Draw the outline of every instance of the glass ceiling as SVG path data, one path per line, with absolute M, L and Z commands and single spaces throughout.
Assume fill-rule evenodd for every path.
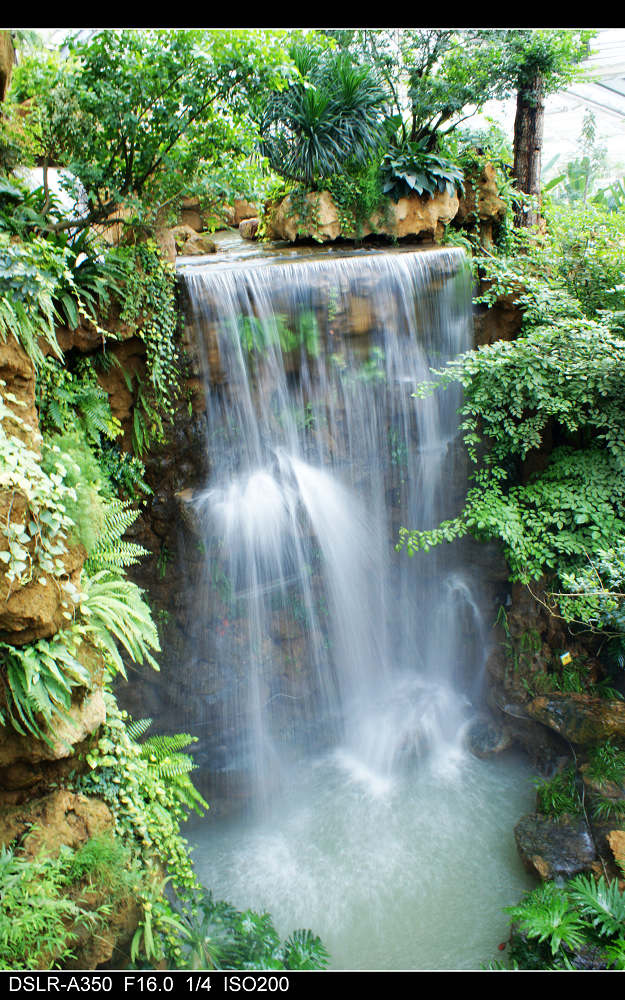
M 595 115 L 597 143 L 606 147 L 612 172 L 616 176 L 625 174 L 625 28 L 604 28 L 598 30 L 597 36 L 591 43 L 591 55 L 583 65 L 584 76 L 569 88 L 546 99 L 543 161 L 546 165 L 557 155 L 559 160 L 556 172 L 560 169 L 563 161 L 577 154 L 578 144 L 585 112 L 589 110 Z M 501 122 L 512 135 L 515 109 L 515 100 L 503 102 L 491 102 L 485 110 L 485 114 Z

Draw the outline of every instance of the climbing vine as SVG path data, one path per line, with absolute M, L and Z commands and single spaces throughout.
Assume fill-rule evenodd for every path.
M 122 254 L 125 265 L 125 275 L 123 285 L 121 318 L 145 345 L 147 378 L 126 373 L 127 383 L 135 388 L 136 396 L 133 423 L 133 441 L 136 453 L 141 454 L 154 442 L 163 440 L 166 424 L 173 419 L 179 391 L 181 372 L 181 358 L 176 336 L 178 321 L 175 299 L 175 281 L 173 269 L 162 258 L 154 243 L 141 243 Z

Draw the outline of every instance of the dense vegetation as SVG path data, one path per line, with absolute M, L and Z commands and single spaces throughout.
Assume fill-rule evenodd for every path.
M 125 572 L 146 553 L 124 537 L 148 492 L 143 459 L 171 431 L 184 375 L 172 268 L 165 263 L 154 238 L 165 223 L 176 221 L 183 198 L 196 196 L 211 226 L 219 225 L 227 202 L 238 196 L 255 199 L 328 188 L 356 235 L 360 222 L 404 194 L 460 190 L 488 161 L 494 163 L 509 213 L 488 250 L 474 237 L 449 230 L 448 241 L 464 244 L 473 258 L 481 306 L 513 292 L 524 316 L 520 337 L 469 352 L 435 374 L 421 394 L 456 382 L 463 386 L 462 429 L 475 472 L 460 515 L 430 532 L 403 529 L 399 544 L 411 552 L 468 534 L 502 543 L 512 579 L 541 587 L 554 614 L 597 636 L 609 677 L 625 662 L 624 326 L 625 302 L 623 198 L 618 183 L 603 191 L 591 183 L 592 134 L 583 159 L 554 181 L 541 230 L 514 227 L 531 193 L 515 184 L 517 154 L 498 130 L 470 131 L 464 119 L 491 98 L 516 95 L 522 105 L 538 79 L 543 94 L 569 80 L 587 45 L 590 32 L 534 29 L 361 29 L 313 32 L 170 30 L 100 31 L 87 41 L 71 40 L 62 56 L 24 43 L 0 124 L 0 339 L 18 343 L 34 366 L 41 443 L 25 428 L 19 405 L 0 382 L 0 487 L 23 496 L 28 517 L 2 522 L 0 561 L 10 588 L 34 582 L 64 588 L 64 625 L 55 635 L 22 645 L 0 643 L 0 724 L 44 742 L 67 716 L 75 689 L 92 685 L 83 650 L 94 649 L 104 665 L 107 719 L 72 776 L 73 788 L 106 801 L 114 817 L 116 834 L 56 858 L 26 860 L 16 844 L 0 855 L 0 968 L 61 966 L 70 958 L 79 930 L 107 920 L 107 908 L 130 892 L 140 903 L 139 925 L 128 956 L 132 962 L 180 967 L 322 968 L 329 960 L 321 941 L 307 930 L 280 941 L 269 916 L 238 911 L 198 884 L 180 826 L 191 811 L 208 807 L 191 783 L 190 735 L 145 737 L 149 723 L 130 719 L 116 706 L 112 682 L 132 663 L 158 668 L 159 635 L 145 595 Z M 591 945 L 614 967 L 623 968 L 623 902 L 617 886 L 580 879 L 563 890 L 545 886 L 512 913 L 522 932 L 512 958 L 525 967 L 566 966 L 573 951 Z M 99 378 L 111 366 L 120 322 L 143 343 L 144 365 L 124 374 L 134 404 L 129 435 L 114 417 Z M 86 354 L 60 350 L 58 328 L 95 330 L 97 345 Z M 67 580 L 65 557 L 79 544 L 86 554 L 78 587 Z M 90 881 L 110 883 L 109 902 L 94 910 L 85 904 Z M 576 799 L 565 778 L 542 796 L 563 797 L 570 812 Z M 41 168 L 42 185 L 26 184 L 17 167 Z M 51 167 L 65 168 L 59 193 L 51 186 Z M 116 246 L 103 237 L 113 223 L 123 231 Z M 619 761 L 620 747 L 603 749 L 608 762 Z

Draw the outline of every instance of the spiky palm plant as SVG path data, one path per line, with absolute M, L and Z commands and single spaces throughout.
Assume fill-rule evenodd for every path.
M 260 122 L 260 150 L 277 174 L 311 187 L 341 170 L 348 159 L 363 165 L 383 141 L 386 93 L 368 66 L 355 66 L 346 54 L 320 53 L 306 46 L 299 46 L 291 52 L 300 74 L 298 81 L 270 98 Z

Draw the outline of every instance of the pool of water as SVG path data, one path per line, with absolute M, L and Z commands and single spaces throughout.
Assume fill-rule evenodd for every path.
M 239 908 L 271 912 L 278 930 L 285 935 L 295 928 L 308 927 L 321 937 L 331 956 L 331 968 L 342 970 L 472 970 L 500 955 L 498 944 L 507 938 L 507 919 L 502 907 L 516 903 L 524 890 L 535 884 L 523 869 L 514 846 L 513 827 L 522 814 L 533 809 L 534 791 L 526 761 L 511 754 L 482 761 L 459 750 L 449 750 L 403 767 L 391 777 L 372 772 L 346 753 L 336 752 L 300 766 L 284 793 L 263 816 L 223 820 L 208 818 L 191 823 L 187 832 L 202 883 Z

